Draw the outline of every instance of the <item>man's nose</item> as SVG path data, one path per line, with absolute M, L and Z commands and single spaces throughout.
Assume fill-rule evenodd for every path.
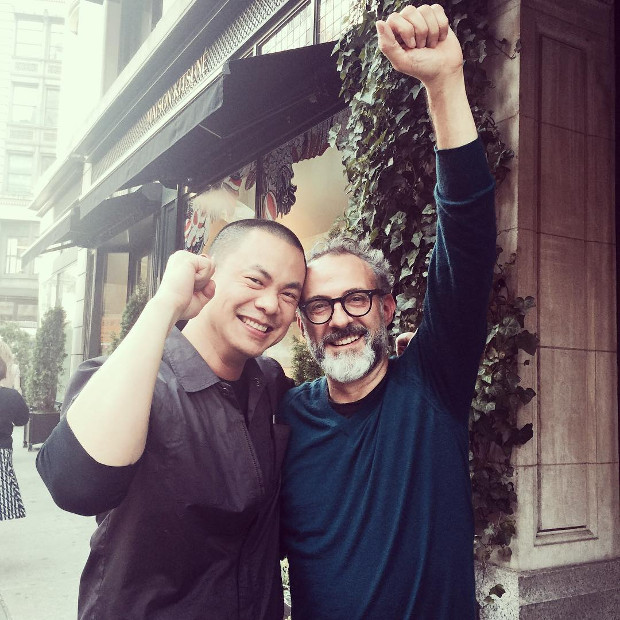
M 274 314 L 278 309 L 279 305 L 279 301 L 277 293 L 273 291 L 264 290 L 260 296 L 256 299 L 255 304 L 258 308 L 262 310 L 267 314 Z
M 347 325 L 351 322 L 351 317 L 345 312 L 341 302 L 337 301 L 339 302 L 334 302 L 334 307 L 332 316 L 329 322 L 330 325 L 336 327 L 343 327 Z

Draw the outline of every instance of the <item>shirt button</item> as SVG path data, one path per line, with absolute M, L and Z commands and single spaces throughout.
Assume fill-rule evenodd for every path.
M 259 378 L 255 378 L 254 377 L 253 382 L 256 387 L 260 387 L 261 383 Z

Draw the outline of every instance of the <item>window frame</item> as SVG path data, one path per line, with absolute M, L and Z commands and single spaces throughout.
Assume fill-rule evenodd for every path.
M 35 170 L 35 158 L 34 153 L 27 151 L 8 151 L 6 155 L 5 182 L 5 191 L 10 194 L 27 194 L 32 191 L 33 177 Z M 20 157 L 29 158 L 31 163 L 30 168 L 29 181 L 27 186 L 16 186 L 11 183 L 11 174 L 16 172 L 11 170 L 11 160 L 16 157 Z M 22 174 L 21 176 L 26 176 Z
M 46 47 L 46 19 L 35 15 L 15 15 L 15 37 L 13 51 L 13 55 L 18 58 L 31 59 L 41 59 L 45 57 Z M 34 31 L 34 29 L 26 29 L 20 28 L 20 24 L 29 23 L 36 23 L 41 25 L 41 35 L 39 43 L 35 43 L 20 41 L 20 33 Z M 30 54 L 25 54 L 21 53 L 20 46 L 33 47 L 37 46 L 36 53 Z
M 43 126 L 47 128 L 58 128 L 58 120 L 60 96 L 60 87 L 47 85 L 44 88 L 43 113 Z M 50 93 L 55 93 L 56 99 L 55 101 L 56 105 L 53 109 L 55 116 L 52 122 L 48 122 L 48 116 L 50 112 L 49 104 L 50 98 Z
M 13 82 L 11 92 L 10 122 L 17 125 L 25 125 L 30 126 L 37 125 L 40 117 L 41 97 L 41 90 L 39 84 L 30 82 Z M 16 108 L 25 108 L 28 104 L 16 103 L 16 94 L 21 90 L 25 91 L 29 90 L 34 94 L 32 107 L 32 116 L 30 120 L 18 120 L 15 113 Z

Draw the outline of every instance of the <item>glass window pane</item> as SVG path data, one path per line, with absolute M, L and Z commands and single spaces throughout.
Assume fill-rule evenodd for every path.
M 19 18 L 16 23 L 15 56 L 33 58 L 43 58 L 44 33 L 44 25 L 42 20 Z
M 52 22 L 50 25 L 48 49 L 48 58 L 52 60 L 61 60 L 63 46 L 64 26 L 62 23 Z
M 22 269 L 21 256 L 28 246 L 28 239 L 24 238 L 8 238 L 7 241 L 5 261 L 5 274 L 18 274 L 22 273 Z
M 8 155 L 7 166 L 7 188 L 10 193 L 28 193 L 31 189 L 33 166 L 33 156 L 29 154 L 12 153 Z
M 255 218 L 256 184 L 256 162 L 252 162 L 205 189 L 201 194 L 192 196 L 188 201 L 187 216 L 185 228 L 185 249 L 197 253 L 208 250 L 212 241 L 217 233 L 228 223 L 242 219 Z
M 310 4 L 307 4 L 274 32 L 259 47 L 259 54 L 272 53 L 289 49 L 293 49 L 311 45 L 313 38 L 313 16 Z
M 349 15 L 352 3 L 352 0 L 320 0 L 319 15 L 319 42 L 324 42 L 338 39 L 345 27 L 344 18 Z
M 101 346 L 102 354 L 107 354 L 114 337 L 120 335 L 122 313 L 125 307 L 127 299 L 127 286 L 129 262 L 129 253 L 111 253 L 107 255 L 105 275 L 103 289 L 103 309 L 101 321 Z
M 46 91 L 45 104 L 44 125 L 47 127 L 56 127 L 58 119 L 59 93 L 59 89 L 53 88 L 48 88 Z
M 13 98 L 11 112 L 11 119 L 13 123 L 35 124 L 37 120 L 37 110 L 39 103 L 39 91 L 37 85 L 21 84 L 13 84 Z

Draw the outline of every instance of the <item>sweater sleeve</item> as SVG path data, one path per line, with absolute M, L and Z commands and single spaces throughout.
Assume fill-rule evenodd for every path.
M 486 337 L 486 314 L 496 256 L 496 232 L 494 202 L 494 181 L 489 171 L 482 143 L 478 140 L 458 148 L 437 151 L 437 183 L 435 191 L 438 218 L 436 242 L 431 257 L 428 273 L 423 319 L 416 337 L 418 352 L 423 370 L 428 375 L 438 397 L 451 412 L 466 420 L 473 393 L 478 368 Z
M 66 420 L 66 412 L 73 401 L 90 378 L 103 363 L 103 357 L 82 363 L 72 378 L 66 392 L 61 420 L 39 451 L 36 460 L 37 469 L 57 505 L 64 510 L 82 515 L 95 515 L 118 506 L 124 497 L 136 471 L 137 464 L 119 467 L 107 466 L 96 461 L 89 455 L 76 438 Z

